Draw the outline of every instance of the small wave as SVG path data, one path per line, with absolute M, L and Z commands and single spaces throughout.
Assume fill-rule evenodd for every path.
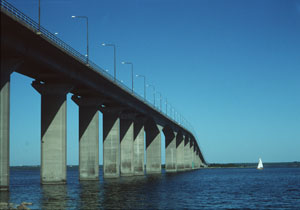
M 286 192 L 298 192 L 299 191 L 300 193 L 300 190 L 298 189 L 287 189 Z

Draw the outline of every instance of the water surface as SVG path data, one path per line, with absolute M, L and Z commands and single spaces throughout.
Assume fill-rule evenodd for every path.
M 100 170 L 100 181 L 78 181 L 78 167 L 68 167 L 68 181 L 66 185 L 40 185 L 40 173 L 39 168 L 19 168 L 13 167 L 11 170 L 11 176 L 10 193 L 1 192 L 1 200 L 17 204 L 24 202 L 32 202 L 31 209 L 148 209 L 242 209 L 300 209 L 300 168 L 267 168 L 263 170 L 257 170 L 253 168 L 241 168 L 203 169 L 185 172 L 168 174 L 164 172 L 160 175 L 148 176 L 123 177 L 116 179 L 103 179 L 102 170 Z

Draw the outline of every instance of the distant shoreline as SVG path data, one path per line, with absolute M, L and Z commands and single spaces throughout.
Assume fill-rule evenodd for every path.
M 257 163 L 209 163 L 207 168 L 255 168 L 257 167 Z M 300 163 L 299 161 L 295 161 L 293 162 L 278 162 L 264 163 L 264 167 L 266 168 L 285 167 L 300 167 Z M 40 168 L 40 165 L 24 165 L 22 166 L 10 166 L 10 168 Z M 78 168 L 78 165 L 67 165 L 68 169 L 69 168 L 75 167 L 73 168 Z M 166 165 L 162 164 L 162 168 L 166 167 L 164 166 Z M 102 166 L 104 165 L 99 165 L 100 168 L 104 167 Z
M 210 163 L 209 165 L 208 163 L 208 168 L 255 168 L 257 167 L 257 163 Z M 265 168 L 286 167 L 300 167 L 300 162 L 296 161 L 292 162 L 277 162 L 267 163 L 263 163 Z

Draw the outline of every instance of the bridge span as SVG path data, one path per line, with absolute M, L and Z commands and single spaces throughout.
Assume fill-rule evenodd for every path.
M 164 135 L 166 143 L 165 162 L 166 172 L 174 172 L 195 169 L 205 166 L 205 161 L 200 149 L 199 144 L 192 132 L 184 125 L 176 121 L 120 83 L 112 78 L 102 69 L 72 48 L 48 31 L 4 0 L 1 0 L 1 52 L 0 93 L 0 182 L 1 190 L 9 190 L 9 154 L 10 82 L 10 74 L 16 72 L 34 79 L 32 86 L 41 96 L 41 184 L 66 183 L 66 95 L 72 93 L 72 100 L 79 106 L 79 180 L 97 180 L 99 176 L 99 110 L 103 115 L 103 172 L 105 178 L 161 173 L 161 131 Z M 146 151 L 146 163 L 144 163 L 144 151 Z M 143 147 L 146 140 L 146 148 Z

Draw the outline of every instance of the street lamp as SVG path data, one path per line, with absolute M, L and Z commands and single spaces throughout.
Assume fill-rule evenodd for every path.
M 166 114 L 168 117 L 168 105 L 167 98 L 165 98 L 166 102 L 165 101 L 166 107 Z
M 174 107 L 172 107 L 173 119 L 175 122 L 176 120 L 176 112 L 175 114 L 176 111 Z
M 89 63 L 89 59 L 88 58 L 89 54 L 89 50 L 88 37 L 88 17 L 86 16 L 70 16 L 73 18 L 81 18 L 86 19 L 86 23 L 87 29 L 86 28 L 87 34 L 87 51 L 86 55 L 87 61 L 87 65 Z
M 182 125 L 183 125 L 182 115 L 180 113 L 179 115 L 179 122 L 180 120 L 179 124 Z
M 39 3 L 38 8 L 38 30 L 37 34 L 41 34 L 40 29 L 40 0 L 39 0 L 38 5 Z
M 146 77 L 142 75 L 136 75 L 136 77 L 143 77 L 144 79 L 144 100 L 146 103 Z
M 102 43 L 102 46 L 108 46 L 113 47 L 114 53 L 114 82 L 116 82 L 116 48 L 115 44 Z
M 173 116 L 173 121 L 175 117 L 175 110 L 171 104 L 170 107 L 171 115 L 170 113 L 171 117 L 170 115 L 171 119 Z
M 162 94 L 160 92 L 156 91 L 160 96 L 160 111 L 162 111 Z
M 185 128 L 186 126 L 185 119 L 182 115 L 181 117 L 182 121 L 182 124 Z
M 154 88 L 153 89 L 153 94 L 154 104 L 154 108 L 155 106 L 155 86 L 153 85 L 148 84 L 145 86 L 150 87 Z
M 133 63 L 129 62 L 124 62 L 123 60 L 122 64 L 130 64 L 131 66 L 132 82 L 132 95 L 134 93 L 133 90 L 134 90 L 133 81 Z

